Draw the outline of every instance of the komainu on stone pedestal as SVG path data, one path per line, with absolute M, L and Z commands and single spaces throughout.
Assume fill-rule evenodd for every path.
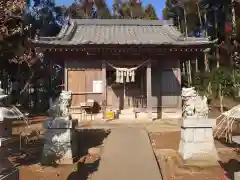
M 206 97 L 200 97 L 197 93 L 193 88 L 184 88 L 182 94 L 184 103 L 183 116 L 181 124 L 181 138 L 179 146 L 179 153 L 183 159 L 185 164 L 192 165 L 203 166 L 207 166 L 218 165 L 219 158 L 214 142 L 212 126 L 213 127 L 212 121 L 208 121 L 208 110 L 207 101 Z
M 73 164 L 73 156 L 74 152 L 76 149 L 76 142 L 75 137 L 74 124 L 69 115 L 69 113 L 68 109 L 71 103 L 71 92 L 63 91 L 60 95 L 59 99 L 57 100 L 55 104 L 52 104 L 49 111 L 52 117 L 52 119 L 45 121 L 44 124 L 46 131 L 44 135 L 44 139 L 45 139 L 43 151 L 41 163 L 46 165 L 50 165 L 55 163 L 60 164 Z

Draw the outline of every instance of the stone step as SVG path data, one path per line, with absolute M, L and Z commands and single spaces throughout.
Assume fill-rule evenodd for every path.
M 119 119 L 131 120 L 135 120 L 136 118 L 135 113 L 130 113 L 132 114 L 128 113 L 130 114 L 119 114 L 119 118 L 118 116 Z
M 120 114 L 130 114 L 134 113 L 134 109 L 132 108 L 128 108 L 130 109 L 124 109 L 120 111 Z

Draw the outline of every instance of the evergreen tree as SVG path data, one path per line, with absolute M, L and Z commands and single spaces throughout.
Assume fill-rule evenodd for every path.
M 125 1 L 123 2 L 119 0 L 115 0 L 114 4 L 113 5 L 113 14 L 114 18 L 133 19 L 158 19 L 156 14 L 155 10 L 151 4 L 147 5 L 147 7 L 145 8 L 143 7 L 141 2 L 137 0 L 131 0 Z
M 75 2 L 68 8 L 69 10 L 69 16 L 72 18 L 83 19 L 88 18 L 92 18 L 97 16 L 96 13 L 96 6 L 94 6 L 94 1 L 92 0 L 79 0 Z
M 104 0 L 95 0 L 95 1 L 96 10 L 97 18 L 102 19 L 108 19 L 112 18 L 111 14 L 107 6 L 107 5 Z
M 33 5 L 29 10 L 27 14 L 27 19 L 28 23 L 32 24 L 32 34 L 35 34 L 36 30 L 39 30 L 39 35 L 42 36 L 55 36 L 61 28 L 63 24 L 65 24 L 68 18 L 67 15 L 67 8 L 64 6 L 56 6 L 55 2 L 52 0 L 33 0 Z
M 150 4 L 146 6 L 148 7 L 145 8 L 144 18 L 146 19 L 157 20 L 158 18 L 155 11 L 154 7 Z

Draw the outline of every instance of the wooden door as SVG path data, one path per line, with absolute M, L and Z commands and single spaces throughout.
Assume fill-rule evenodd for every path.
M 85 75 L 85 71 L 83 70 L 68 70 L 67 73 L 68 73 L 67 78 L 68 76 L 67 90 L 72 91 L 72 106 L 80 106 L 80 102 L 81 103 L 86 101 L 86 94 L 85 96 L 86 88 L 86 84 L 85 79 L 86 81 Z

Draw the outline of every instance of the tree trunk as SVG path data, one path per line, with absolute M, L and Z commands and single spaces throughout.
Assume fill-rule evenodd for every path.
M 184 14 L 184 18 L 185 32 L 185 36 L 188 37 L 188 33 L 187 22 L 186 11 L 184 6 L 183 8 Z
M 233 30 L 232 28 L 233 34 L 236 33 L 236 18 L 235 7 L 234 6 L 235 0 L 233 0 L 231 1 L 232 7 L 231 11 L 232 9 L 232 22 Z
M 234 0 L 231 1 L 232 7 L 231 11 L 232 9 L 232 34 L 235 35 L 236 33 L 236 17 L 234 5 Z M 232 74 L 234 86 L 236 85 L 235 70 L 234 62 L 233 57 L 233 53 L 234 53 L 231 49 L 230 56 L 230 60 L 232 68 Z
M 20 95 L 22 95 L 25 91 L 31 82 L 31 81 L 35 74 L 33 70 L 31 73 L 31 75 L 26 82 L 23 88 L 20 92 Z
M 196 2 L 198 14 L 200 25 L 202 29 L 203 25 L 201 15 L 199 6 L 198 2 Z
M 204 55 L 204 59 L 205 71 L 207 72 L 211 71 L 209 69 L 209 64 L 207 54 L 205 51 Z M 205 38 L 209 37 L 208 36 L 207 27 L 206 25 L 205 34 Z M 207 23 L 207 13 L 204 14 L 205 23 Z
M 177 16 L 178 24 L 178 28 L 180 32 L 181 30 L 181 25 L 179 16 Z
M 215 35 L 216 39 L 218 37 L 218 33 L 217 28 L 218 30 L 217 14 L 215 10 L 214 13 L 214 19 L 215 23 L 214 21 Z M 216 61 L 216 67 L 219 68 L 220 66 L 220 62 L 218 61 L 220 61 L 219 46 L 219 44 L 216 49 L 216 59 L 217 63 Z
M 219 47 L 217 47 L 216 52 L 216 62 L 217 60 L 216 67 L 219 68 L 220 66 L 220 60 Z

